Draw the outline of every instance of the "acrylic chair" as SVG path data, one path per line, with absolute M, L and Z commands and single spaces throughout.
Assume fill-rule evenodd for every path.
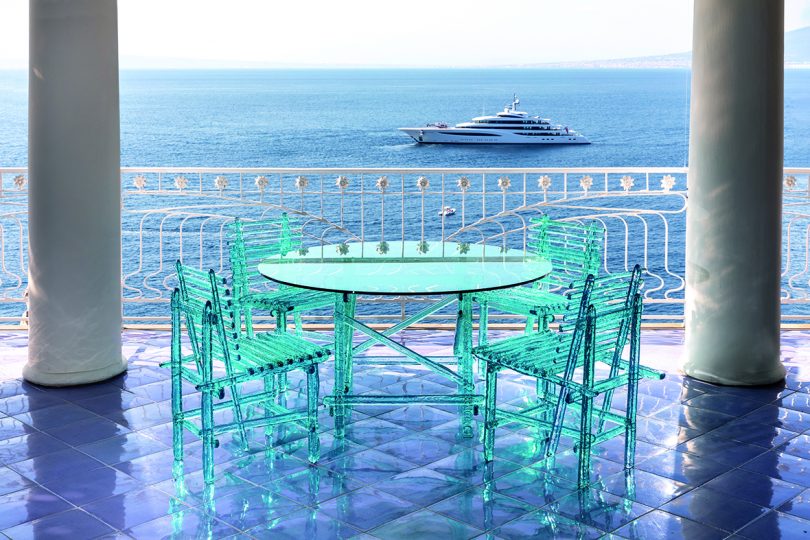
M 567 303 L 564 293 L 568 285 L 574 281 L 584 280 L 588 275 L 597 275 L 602 256 L 604 228 L 595 221 L 585 225 L 574 222 L 555 221 L 545 215 L 531 220 L 527 245 L 539 255 L 552 263 L 552 273 L 531 286 L 484 292 L 474 295 L 473 300 L 479 303 L 479 345 L 485 345 L 487 341 L 488 313 L 490 309 L 526 317 L 526 331 L 530 333 L 536 324 L 539 330 L 546 329 L 554 314 L 562 313 Z
M 274 289 L 268 289 L 269 281 L 257 271 L 258 264 L 270 257 L 295 253 L 303 248 L 303 234 L 301 228 L 292 223 L 287 214 L 283 213 L 279 218 L 249 221 L 238 218 L 228 225 L 227 237 L 232 275 L 233 296 L 242 306 L 246 330 L 250 336 L 253 332 L 253 309 L 261 309 L 269 312 L 276 318 L 277 328 L 286 329 L 288 312 L 293 314 L 296 333 L 302 336 L 301 312 L 335 305 L 334 294 L 281 285 Z
M 178 261 L 176 267 L 179 284 L 171 296 L 172 326 L 171 361 L 162 365 L 171 367 L 174 464 L 173 471 L 176 480 L 183 480 L 183 430 L 187 429 L 202 440 L 203 475 L 206 486 L 214 483 L 213 449 L 219 445 L 218 437 L 226 433 L 236 433 L 244 451 L 248 449 L 248 430 L 263 427 L 267 429 L 288 423 L 298 423 L 308 430 L 308 458 L 313 464 L 319 457 L 318 421 L 317 410 L 319 387 L 318 364 L 328 359 L 331 350 L 282 331 L 259 333 L 249 336 L 240 332 L 239 306 L 229 298 L 222 279 L 217 277 L 213 270 L 205 272 L 185 266 Z M 274 381 L 275 375 L 301 369 L 306 373 L 307 406 L 305 411 L 287 410 L 276 403 L 277 393 Z M 190 383 L 202 395 L 200 408 L 184 409 L 182 390 L 183 382 Z M 188 337 L 188 348 L 183 349 L 181 335 L 184 326 Z
M 473 349 L 473 354 L 486 365 L 484 448 L 485 461 L 494 459 L 494 431 L 500 423 L 516 422 L 534 427 L 543 434 L 546 458 L 555 455 L 561 436 L 573 437 L 578 457 L 577 483 L 580 488 L 590 484 L 590 465 L 593 446 L 621 435 L 625 436 L 624 465 L 627 470 L 634 466 L 638 380 L 642 377 L 663 378 L 663 373 L 641 366 L 639 362 L 640 325 L 642 304 L 640 292 L 641 272 L 637 265 L 632 272 L 597 278 L 590 276 L 567 293 L 569 304 L 562 319 L 559 331 L 549 331 L 518 336 Z M 548 383 L 551 387 L 550 391 L 538 394 L 536 403 L 520 411 L 496 409 L 497 377 L 502 370 L 512 370 Z M 613 406 L 613 392 L 618 387 L 627 387 L 627 403 L 623 411 Z M 629 343 L 629 354 L 627 360 L 622 356 Z M 570 421 L 578 416 L 578 425 Z
M 295 332 L 298 336 L 304 336 L 301 313 L 306 311 L 334 306 L 334 294 L 309 290 L 290 286 L 280 285 L 270 290 L 270 281 L 258 272 L 258 264 L 269 257 L 295 253 L 303 248 L 302 230 L 290 221 L 286 212 L 278 218 L 250 221 L 237 218 L 228 225 L 227 237 L 232 275 L 233 298 L 240 304 L 248 337 L 253 335 L 253 309 L 267 312 L 275 318 L 276 328 L 286 331 L 289 312 L 294 316 Z M 286 373 L 280 373 L 277 378 L 278 388 L 284 392 L 287 386 Z M 327 337 L 307 333 L 308 337 L 327 340 Z

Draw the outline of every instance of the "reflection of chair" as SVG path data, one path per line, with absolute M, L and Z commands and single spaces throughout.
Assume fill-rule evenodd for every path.
M 274 426 L 294 421 L 305 426 L 309 433 L 308 446 L 309 462 L 317 462 L 319 454 L 317 403 L 319 389 L 318 364 L 328 358 L 331 351 L 284 332 L 263 333 L 250 336 L 240 335 L 239 306 L 222 297 L 221 286 L 224 282 L 212 270 L 207 273 L 184 266 L 179 261 L 176 265 L 179 285 L 172 294 L 172 342 L 170 367 L 172 372 L 172 397 L 174 468 L 175 479 L 181 478 L 183 466 L 183 428 L 188 429 L 203 440 L 203 474 L 206 484 L 213 484 L 213 449 L 218 445 L 217 436 L 229 432 L 238 432 L 243 448 L 247 450 L 247 431 L 254 428 Z M 306 371 L 307 411 L 290 411 L 276 404 L 275 375 L 299 369 Z M 183 410 L 182 393 L 183 380 L 190 383 L 201 393 L 201 408 Z M 181 330 L 184 322 L 189 340 L 190 354 L 183 354 L 181 342 Z M 257 391 L 254 385 L 245 385 L 256 380 L 263 380 L 264 386 Z M 250 414 L 259 408 L 263 409 L 264 415 Z
M 552 263 L 552 273 L 532 287 L 516 287 L 510 289 L 476 293 L 473 299 L 480 304 L 480 314 L 479 345 L 486 345 L 487 337 L 488 309 L 492 308 L 504 312 L 527 317 L 526 330 L 530 332 L 536 323 L 544 330 L 553 315 L 564 310 L 568 302 L 562 293 L 572 281 L 584 280 L 589 274 L 596 275 L 600 264 L 604 229 L 595 222 L 585 225 L 572 222 L 553 221 L 548 216 L 532 219 L 533 226 L 529 230 L 528 246 L 540 256 Z
M 334 294 L 281 285 L 275 290 L 266 289 L 269 280 L 259 273 L 257 267 L 263 260 L 273 256 L 283 256 L 303 249 L 302 230 L 291 223 L 285 212 L 280 218 L 255 221 L 246 221 L 236 218 L 229 226 L 228 242 L 232 274 L 233 298 L 242 304 L 246 329 L 249 336 L 253 334 L 253 323 L 252 312 L 254 308 L 268 310 L 276 319 L 278 329 L 286 329 L 288 312 L 292 312 L 295 322 L 296 333 L 302 335 L 301 312 L 334 305 Z
M 555 453 L 561 434 L 574 438 L 579 456 L 578 484 L 585 487 L 590 481 L 590 455 L 593 446 L 619 435 L 625 435 L 625 467 L 630 469 L 634 464 L 637 387 L 640 376 L 662 378 L 663 374 L 639 365 L 639 344 L 642 304 L 639 289 L 641 271 L 637 265 L 631 273 L 598 278 L 590 276 L 579 286 L 568 292 L 569 308 L 563 318 L 559 332 L 531 333 L 473 349 L 473 354 L 486 363 L 486 391 L 484 448 L 486 461 L 492 460 L 494 449 L 494 430 L 500 421 L 521 423 L 538 428 L 545 436 L 545 454 L 550 457 Z M 554 391 L 539 393 L 537 403 L 519 412 L 496 409 L 497 373 L 503 369 L 510 369 L 548 383 Z M 619 386 L 627 386 L 627 405 L 625 411 L 611 410 L 613 391 Z M 579 427 L 574 426 L 566 415 L 569 408 L 579 413 Z M 629 360 L 623 359 L 623 351 L 629 342 Z

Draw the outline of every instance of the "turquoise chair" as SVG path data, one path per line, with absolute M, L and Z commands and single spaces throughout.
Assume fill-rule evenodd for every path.
M 176 480 L 183 480 L 183 430 L 187 429 L 202 440 L 203 475 L 206 486 L 214 483 L 213 451 L 219 444 L 219 436 L 228 433 L 236 433 L 244 451 L 248 449 L 248 430 L 263 427 L 267 429 L 291 422 L 303 425 L 308 432 L 308 458 L 313 464 L 319 457 L 318 421 L 317 412 L 319 389 L 318 364 L 327 360 L 332 351 L 288 333 L 277 331 L 246 336 L 241 332 L 239 305 L 233 302 L 224 286 L 224 281 L 212 270 L 205 272 L 185 266 L 178 261 L 176 267 L 179 285 L 171 296 L 172 329 L 171 361 L 162 365 L 171 368 L 174 464 L 173 471 Z M 307 408 L 303 411 L 288 410 L 277 403 L 276 375 L 302 369 L 306 375 Z M 183 408 L 182 382 L 192 384 L 201 395 L 201 407 L 192 409 Z M 189 345 L 184 348 L 181 337 L 185 327 Z M 260 385 L 252 384 L 256 380 L 263 381 Z
M 232 275 L 233 296 L 242 306 L 246 330 L 249 336 L 253 333 L 253 309 L 260 309 L 267 311 L 276 318 L 277 328 L 286 329 L 288 316 L 291 312 L 294 318 L 296 334 L 303 335 L 301 313 L 310 310 L 334 306 L 335 299 L 333 293 L 308 290 L 290 286 L 280 285 L 269 288 L 272 283 L 258 272 L 258 265 L 269 257 L 283 256 L 303 250 L 303 234 L 301 228 L 292 223 L 287 214 L 283 213 L 279 218 L 250 221 L 237 218 L 227 226 L 227 239 Z
M 604 228 L 594 221 L 586 225 L 574 222 L 555 221 L 545 216 L 532 219 L 527 244 L 528 248 L 552 263 L 552 274 L 530 286 L 483 292 L 474 295 L 472 300 L 479 303 L 479 345 L 487 344 L 488 314 L 489 308 L 526 317 L 526 331 L 531 332 L 536 324 L 539 330 L 547 328 L 554 315 L 562 312 L 568 304 L 564 293 L 571 282 L 584 280 L 588 275 L 597 275 L 602 258 Z
M 301 313 L 310 310 L 334 306 L 334 294 L 282 285 L 274 285 L 258 272 L 258 264 L 273 256 L 285 256 L 303 249 L 303 236 L 301 228 L 290 222 L 288 215 L 284 212 L 279 218 L 249 221 L 237 218 L 227 226 L 227 238 L 232 276 L 233 297 L 240 305 L 247 335 L 252 336 L 254 332 L 253 317 L 254 309 L 267 312 L 276 321 L 276 328 L 286 331 L 288 322 L 288 314 L 292 313 L 295 323 L 295 334 L 304 337 Z M 278 387 L 282 392 L 287 388 L 286 374 L 282 373 L 277 378 Z M 329 338 L 308 332 L 306 337 L 325 340 Z
M 556 453 L 561 436 L 573 437 L 578 455 L 577 485 L 584 487 L 590 483 L 590 463 L 593 446 L 618 436 L 625 436 L 624 464 L 628 470 L 634 466 L 638 380 L 642 377 L 663 378 L 663 373 L 641 366 L 639 362 L 640 330 L 642 299 L 638 291 L 641 284 L 641 270 L 637 265 L 632 272 L 597 278 L 590 276 L 567 293 L 567 305 L 559 330 L 526 334 L 473 349 L 473 354 L 486 365 L 484 452 L 486 462 L 494 459 L 494 432 L 501 422 L 516 422 L 536 428 L 544 436 L 545 456 L 550 457 Z M 537 394 L 537 402 L 520 411 L 496 409 L 497 377 L 502 370 L 511 370 L 549 384 L 552 391 Z M 612 408 L 613 392 L 620 387 L 627 387 L 627 401 L 625 410 Z M 566 414 L 574 410 L 577 427 Z M 622 354 L 629 344 L 629 356 L 626 360 Z

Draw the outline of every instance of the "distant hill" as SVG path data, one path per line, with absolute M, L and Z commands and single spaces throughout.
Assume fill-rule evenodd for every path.
M 810 67 L 810 27 L 806 27 L 789 32 L 785 34 L 785 58 L 786 66 L 794 67 Z
M 622 68 L 627 69 L 640 68 L 687 69 L 691 67 L 691 51 L 676 53 L 666 55 L 585 61 L 536 64 L 526 67 L 563 68 Z M 785 33 L 785 68 L 810 68 L 810 26 Z

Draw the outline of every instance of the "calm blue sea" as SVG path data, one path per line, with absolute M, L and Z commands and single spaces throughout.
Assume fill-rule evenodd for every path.
M 688 161 L 689 72 L 684 70 L 592 70 L 460 69 L 456 70 L 285 70 L 263 71 L 123 71 L 121 77 L 122 166 L 415 167 L 684 166 Z M 588 146 L 556 147 L 530 146 L 417 146 L 396 128 L 438 121 L 457 123 L 481 114 L 498 112 L 515 93 L 521 98 L 521 109 L 544 116 L 584 133 L 594 143 Z M 24 72 L 0 72 L 0 166 L 26 165 L 27 78 Z M 792 166 L 810 166 L 810 70 L 789 70 L 785 82 L 785 164 Z

